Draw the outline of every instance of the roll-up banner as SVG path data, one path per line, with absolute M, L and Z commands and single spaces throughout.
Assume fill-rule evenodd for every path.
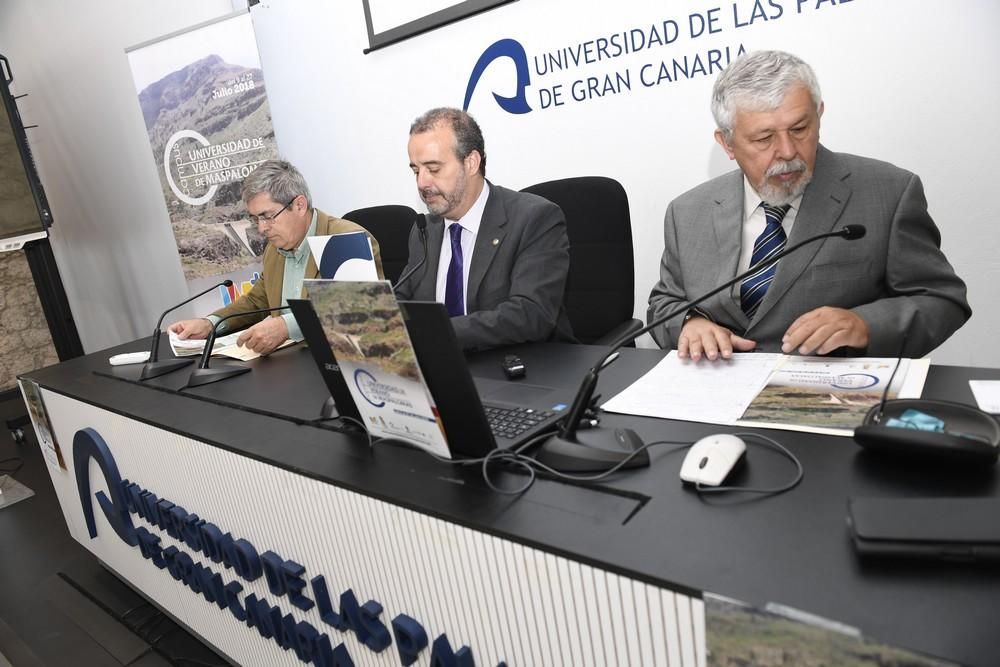
M 175 241 L 190 295 L 228 278 L 234 283 L 195 301 L 191 311 L 200 316 L 228 303 L 250 289 L 260 274 L 261 258 L 266 242 L 249 220 L 239 192 L 243 179 L 264 161 L 278 156 L 270 110 L 250 14 L 244 11 L 142 44 L 126 50 Z

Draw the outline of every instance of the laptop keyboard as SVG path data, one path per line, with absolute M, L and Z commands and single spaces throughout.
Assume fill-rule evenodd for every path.
M 527 430 L 536 426 L 542 422 L 551 418 L 555 413 L 548 411 L 538 410 L 530 408 L 501 406 L 485 404 L 484 408 L 490 428 L 496 438 L 515 439 Z

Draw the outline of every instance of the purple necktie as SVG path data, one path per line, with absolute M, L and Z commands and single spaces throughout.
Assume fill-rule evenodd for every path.
M 461 241 L 461 237 L 463 229 L 459 223 L 455 222 L 448 227 L 451 238 L 451 260 L 448 268 L 445 295 L 445 304 L 450 317 L 465 315 L 463 267 L 463 255 Z

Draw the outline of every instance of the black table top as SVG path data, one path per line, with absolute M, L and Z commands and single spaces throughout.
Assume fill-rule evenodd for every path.
M 994 664 L 1000 649 L 994 609 L 1000 597 L 1000 567 L 942 562 L 863 561 L 855 555 L 845 521 L 848 496 L 1000 496 L 1000 478 L 995 467 L 962 470 L 878 457 L 860 449 L 850 438 L 760 429 L 793 451 L 804 465 L 805 477 L 797 488 L 777 497 L 700 496 L 681 484 L 678 474 L 684 452 L 668 446 L 651 450 L 652 466 L 585 486 L 541 478 L 520 498 L 495 494 L 483 482 L 477 470 L 440 463 L 420 451 L 393 444 L 370 446 L 357 431 L 314 421 L 328 393 L 307 349 L 299 345 L 248 363 L 254 371 L 213 385 L 180 391 L 189 373 L 185 370 L 137 384 L 140 366 L 109 367 L 108 355 L 143 349 L 147 342 L 139 341 L 27 374 L 45 388 L 220 447 L 409 508 L 652 583 L 682 590 L 710 591 L 763 607 L 772 601 L 853 626 L 874 639 L 970 664 Z M 531 383 L 575 387 L 583 372 L 600 357 L 604 348 L 542 343 L 472 355 L 469 366 L 475 376 L 503 379 L 499 360 L 512 350 L 524 358 Z M 604 414 L 601 427 L 630 426 L 647 442 L 654 440 L 692 441 L 711 433 L 742 430 L 715 425 Z M 973 403 L 968 379 L 1000 379 L 1000 370 L 932 366 L 923 397 Z M 735 475 L 734 484 L 770 487 L 788 480 L 794 472 L 791 463 L 769 449 L 750 445 L 747 462 Z M 662 359 L 663 351 L 626 349 L 602 374 L 598 391 L 609 398 Z

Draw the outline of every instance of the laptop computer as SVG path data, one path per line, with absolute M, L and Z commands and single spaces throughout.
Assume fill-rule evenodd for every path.
M 445 306 L 436 302 L 399 301 L 399 305 L 427 387 L 433 399 L 451 451 L 456 456 L 480 458 L 497 448 L 516 448 L 541 433 L 552 428 L 568 407 L 572 397 L 566 390 L 522 383 L 483 379 L 473 380 L 457 340 Z M 289 299 L 288 303 L 312 355 L 340 414 L 360 419 L 360 414 L 311 302 L 307 299 Z
M 564 389 L 551 388 L 514 381 L 473 380 L 456 337 L 445 306 L 438 302 L 400 301 L 399 305 L 425 381 L 433 397 L 453 453 L 468 457 L 480 458 L 497 448 L 516 448 L 553 427 L 571 403 L 572 395 Z
M 331 417 L 337 414 L 361 421 L 362 417 L 347 386 L 311 301 L 307 299 L 288 299 L 288 305 L 298 324 L 312 356 L 329 391 L 333 406 L 324 406 L 322 417 Z M 336 407 L 335 411 L 329 408 Z

